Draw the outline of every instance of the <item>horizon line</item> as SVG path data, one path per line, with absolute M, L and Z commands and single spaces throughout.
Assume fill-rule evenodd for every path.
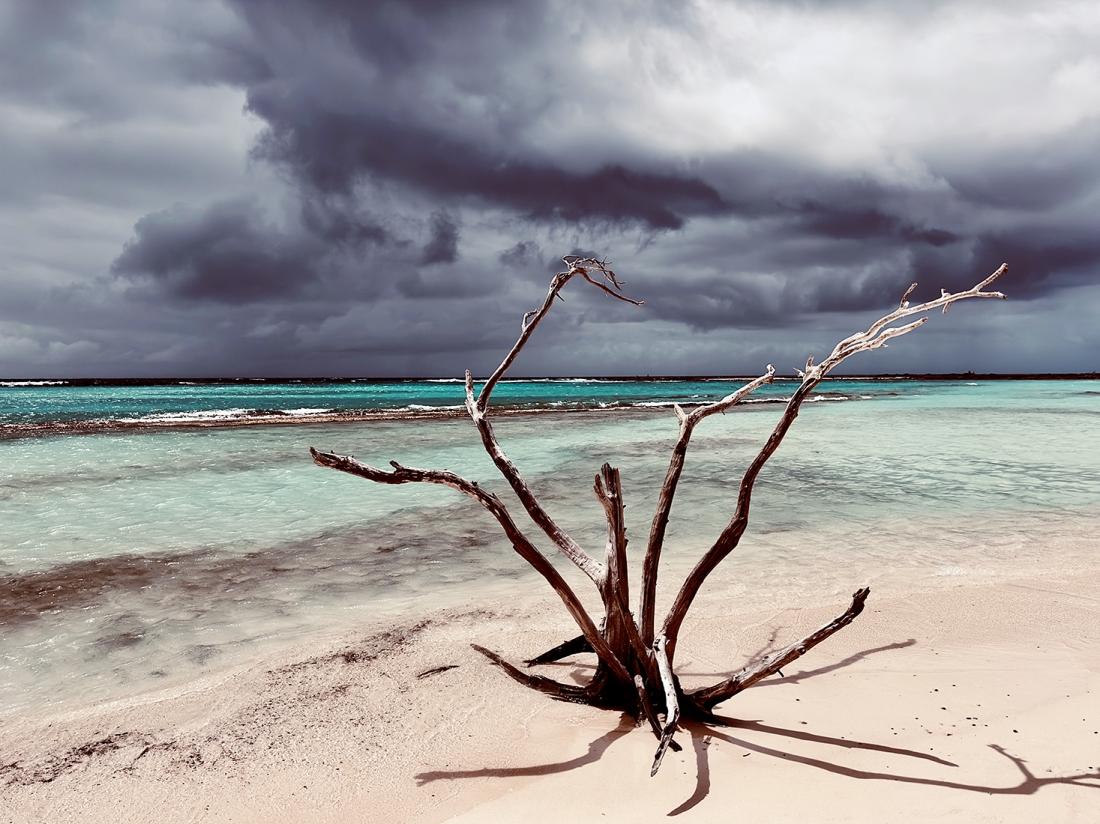
M 461 382 L 463 378 L 450 375 L 411 377 L 331 376 L 265 376 L 199 377 L 190 376 L 170 377 L 96 377 L 92 378 L 26 377 L 0 378 L 0 384 L 18 384 L 87 386 L 102 385 L 155 385 L 259 383 L 269 384 L 288 383 L 386 383 L 395 382 L 410 383 L 426 381 L 450 381 Z M 1049 380 L 1100 379 L 1100 372 L 1031 372 L 1007 373 L 966 371 L 937 373 L 873 373 L 830 375 L 823 380 Z M 534 375 L 507 377 L 507 381 L 599 380 L 611 382 L 733 381 L 756 379 L 756 374 L 734 375 L 669 375 Z M 776 374 L 775 381 L 799 381 L 796 375 L 786 376 Z M 474 377 L 475 382 L 485 381 L 487 377 Z

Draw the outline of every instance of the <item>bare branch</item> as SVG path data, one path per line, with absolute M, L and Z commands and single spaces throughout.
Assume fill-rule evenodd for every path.
M 587 639 L 583 635 L 570 639 L 547 651 L 523 662 L 528 667 L 554 662 L 566 657 L 577 654 L 594 652 Z
M 607 523 L 607 539 L 605 567 L 607 574 L 599 586 L 607 614 L 606 636 L 615 648 L 618 635 L 625 635 L 626 641 L 633 647 L 635 657 L 650 679 L 656 677 L 649 648 L 643 641 L 629 608 L 629 598 L 626 547 L 627 543 L 623 499 L 619 471 L 606 463 L 601 468 L 601 474 L 595 477 L 594 490 L 605 511 Z
M 629 588 L 626 551 L 627 540 L 619 471 L 606 463 L 601 468 L 601 474 L 595 477 L 593 488 L 597 498 L 604 508 L 607 525 L 607 533 L 605 553 L 606 586 L 615 590 L 618 597 L 625 604 L 629 603 Z
M 613 271 L 607 268 L 604 261 L 591 258 L 582 258 L 574 256 L 564 256 L 563 261 L 568 267 L 566 271 L 557 273 L 552 279 L 545 299 L 541 307 L 524 315 L 520 337 L 498 367 L 487 380 L 483 386 L 477 400 L 477 406 L 483 414 L 487 409 L 491 394 L 497 384 L 510 367 L 529 339 L 534 330 L 550 309 L 561 290 L 573 277 L 579 274 L 586 280 L 613 297 L 638 306 L 642 306 L 644 302 L 634 301 L 621 293 L 622 285 Z M 594 270 L 603 277 L 603 282 L 595 280 L 590 274 L 590 270 Z
M 761 469 L 778 447 L 797 416 L 802 402 L 831 370 L 852 355 L 884 346 L 889 339 L 908 333 L 923 323 L 927 318 L 899 327 L 889 327 L 891 323 L 904 318 L 926 313 L 959 300 L 970 298 L 1006 298 L 1001 292 L 987 292 L 982 290 L 1007 270 L 1007 263 L 972 289 L 952 294 L 944 293 L 940 298 L 914 306 L 904 306 L 874 322 L 866 331 L 849 337 L 838 343 L 829 356 L 819 364 L 814 365 L 812 357 L 808 359 L 805 372 L 801 373 L 802 383 L 789 400 L 777 425 L 745 473 L 740 484 L 734 513 L 729 523 L 716 541 L 695 566 L 684 582 L 665 620 L 662 631 L 668 640 L 670 658 L 674 656 L 679 630 L 690 606 L 706 578 L 737 545 L 747 526 L 753 486 Z
M 862 588 L 853 594 L 852 603 L 845 612 L 806 637 L 746 667 L 731 678 L 716 685 L 691 692 L 687 696 L 692 702 L 709 711 L 717 705 L 756 683 L 777 672 L 838 631 L 851 623 L 862 611 L 870 591 L 868 588 Z
M 668 749 L 679 750 L 674 735 L 682 712 L 695 719 L 714 719 L 712 707 L 774 673 L 853 621 L 862 612 L 869 590 L 858 590 L 846 612 L 801 640 L 750 665 L 716 685 L 684 694 L 672 669 L 678 635 L 689 608 L 711 572 L 737 546 L 746 529 L 755 481 L 798 415 L 803 402 L 833 368 L 856 353 L 887 346 L 889 340 L 909 333 L 927 321 L 927 312 L 970 297 L 1005 297 L 984 289 L 1008 268 L 1003 266 L 969 291 L 943 294 L 938 298 L 913 307 L 908 303 L 915 284 L 902 297 L 897 310 L 877 320 L 867 330 L 843 339 L 819 365 L 810 356 L 777 424 L 740 479 L 732 518 L 680 587 L 659 634 L 655 632 L 654 615 L 658 569 L 671 511 L 694 428 L 707 417 L 733 408 L 759 387 L 774 382 L 774 367 L 718 401 L 689 408 L 673 407 L 680 427 L 651 526 L 644 561 L 638 621 L 629 610 L 625 507 L 619 472 L 605 462 L 593 485 L 606 517 L 606 547 L 602 563 L 579 546 L 545 511 L 497 440 L 487 415 L 491 394 L 569 280 L 578 275 L 610 296 L 641 306 L 621 293 L 623 284 L 603 259 L 565 256 L 566 271 L 556 274 L 540 309 L 523 315 L 520 337 L 478 395 L 470 372 L 465 373 L 466 407 L 488 453 L 530 517 L 562 553 L 595 583 L 606 615 L 598 629 L 564 578 L 518 527 L 499 498 L 453 472 L 415 469 L 391 461 L 389 470 L 378 469 L 348 457 L 311 450 L 315 463 L 384 484 L 431 483 L 449 486 L 477 501 L 495 517 L 516 550 L 553 587 L 581 629 L 582 635 L 526 662 L 528 666 L 591 650 L 600 660 L 593 678 L 582 688 L 523 671 L 487 649 L 473 646 L 516 681 L 562 700 L 623 709 L 638 718 L 646 717 L 659 741 L 650 773 L 655 776 Z
M 554 275 L 542 306 L 536 311 L 526 313 L 523 320 L 520 337 L 475 398 L 473 377 L 470 372 L 466 373 L 466 407 L 481 436 L 484 447 L 503 476 L 507 481 L 531 518 L 566 557 L 599 586 L 606 576 L 606 568 L 590 555 L 552 519 L 528 488 L 518 469 L 510 460 L 496 439 L 487 417 L 488 404 L 493 390 L 530 338 L 538 324 L 550 309 L 561 290 L 578 273 L 586 280 L 612 296 L 636 305 L 642 305 L 620 294 L 622 285 L 613 271 L 607 268 L 603 260 L 566 256 L 563 260 L 569 270 Z M 602 281 L 595 280 L 591 274 L 592 270 L 602 276 Z
M 531 518 L 563 554 L 588 576 L 596 585 L 601 585 L 606 576 L 606 568 L 588 553 L 551 518 L 531 491 L 517 468 L 510 460 L 497 440 L 491 424 L 474 399 L 472 374 L 467 370 L 466 377 L 467 408 L 480 434 L 484 448 Z
M 697 407 L 690 414 L 683 411 L 677 404 L 674 408 L 680 424 L 679 437 L 675 444 L 652 523 L 643 566 L 642 591 L 639 609 L 642 640 L 647 645 L 652 644 L 654 635 L 656 589 L 660 558 L 673 502 L 686 458 L 687 449 L 695 426 L 706 417 L 730 409 L 761 386 L 773 383 L 775 369 L 769 363 L 766 373 L 743 386 L 733 393 L 714 403 Z
M 608 645 L 572 589 L 557 570 L 516 525 L 502 502 L 493 494 L 483 489 L 477 484 L 448 471 L 414 469 L 392 462 L 393 472 L 388 472 L 368 465 L 349 457 L 310 449 L 315 464 L 384 484 L 429 483 L 447 486 L 459 491 L 478 502 L 496 518 L 518 554 L 542 575 L 558 594 L 593 649 L 610 670 L 627 681 L 631 680 L 629 674 Z
M 625 283 L 618 280 L 614 272 L 604 267 L 604 262 L 600 261 L 595 264 L 595 268 L 603 275 L 603 282 L 595 280 L 589 273 L 588 268 L 579 265 L 584 262 L 592 266 L 591 258 L 585 261 L 579 261 L 573 265 L 578 266 L 580 274 L 590 283 L 596 286 L 612 297 L 639 307 L 644 305 L 644 301 L 636 301 L 622 294 L 621 290 Z
M 852 354 L 861 351 L 868 351 L 883 344 L 875 342 L 881 332 L 890 324 L 907 317 L 927 313 L 942 306 L 945 312 L 949 305 L 959 300 L 970 298 L 993 298 L 1006 299 L 1005 295 L 999 291 L 989 292 L 983 290 L 1008 270 L 1007 264 L 1002 264 L 998 269 L 971 289 L 955 293 L 949 293 L 945 290 L 941 290 L 941 296 L 937 299 L 913 306 L 908 305 L 907 299 L 916 284 L 910 287 L 905 294 L 898 309 L 880 319 L 870 326 L 866 332 L 856 334 L 838 344 L 828 358 L 817 367 L 821 372 L 822 377 L 838 364 Z M 903 334 L 917 327 L 910 323 L 901 332 L 895 331 L 887 335 L 887 338 Z

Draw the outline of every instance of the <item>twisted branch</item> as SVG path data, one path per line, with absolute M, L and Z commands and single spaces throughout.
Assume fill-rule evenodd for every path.
M 680 423 L 679 434 L 660 493 L 658 503 L 652 523 L 643 565 L 642 591 L 639 609 L 642 639 L 647 646 L 653 644 L 654 632 L 656 590 L 660 559 L 672 505 L 683 468 L 690 439 L 697 424 L 711 415 L 728 410 L 740 402 L 759 387 L 773 382 L 774 368 L 769 364 L 766 373 L 717 402 L 697 407 L 689 413 L 685 413 L 678 404 L 673 406 Z
M 662 731 L 658 748 L 656 752 L 651 770 L 651 777 L 655 776 L 660 766 L 666 751 L 670 744 L 679 718 L 679 709 L 677 695 L 677 687 L 672 673 L 670 656 L 666 648 L 666 639 L 660 635 L 654 642 L 655 655 L 660 675 L 660 682 L 664 691 L 666 707 L 666 719 Z
M 853 601 L 844 613 L 804 638 L 747 666 L 729 679 L 713 686 L 696 690 L 688 694 L 687 698 L 699 707 L 709 711 L 716 705 L 780 670 L 835 633 L 848 625 L 861 613 L 870 592 L 869 588 L 862 588 L 853 594 Z
M 854 354 L 886 346 L 889 340 L 917 329 L 928 317 L 895 327 L 892 323 L 970 298 L 1005 297 L 1002 293 L 983 290 L 1008 269 L 1005 265 L 974 287 L 911 307 L 908 300 L 915 284 L 904 293 L 897 310 L 874 322 L 867 330 L 843 339 L 819 365 L 810 358 L 798 373 L 802 381 L 787 402 L 781 418 L 741 478 L 731 520 L 684 581 L 658 635 L 655 630 L 655 604 L 658 569 L 671 511 L 694 428 L 705 418 L 736 406 L 759 387 L 774 382 L 774 367 L 721 400 L 686 411 L 676 404 L 679 432 L 652 521 L 643 566 L 638 622 L 630 613 L 624 509 L 619 471 L 604 463 L 593 485 L 607 520 L 607 544 L 602 563 L 579 546 L 545 511 L 497 440 L 487 416 L 491 394 L 568 282 L 578 275 L 612 297 L 638 306 L 643 304 L 622 295 L 622 283 L 602 259 L 565 256 L 567 270 L 554 275 L 542 307 L 524 315 L 518 340 L 476 395 L 473 376 L 467 371 L 465 383 L 466 407 L 481 436 L 483 446 L 529 516 L 563 554 L 597 585 L 606 611 L 603 625 L 598 629 L 569 585 L 516 524 L 500 498 L 450 471 L 420 470 L 391 462 L 392 470 L 382 470 L 341 455 L 310 450 L 317 464 L 385 484 L 430 483 L 452 487 L 478 502 L 495 517 L 516 550 L 555 590 L 582 631 L 581 636 L 527 662 L 528 666 L 582 651 L 594 651 L 601 662 L 589 683 L 582 688 L 524 672 L 488 649 L 473 646 L 516 681 L 560 699 L 621 708 L 647 718 L 659 742 L 651 773 L 655 775 L 668 748 L 680 749 L 673 737 L 682 710 L 696 719 L 713 719 L 712 707 L 774 673 L 850 623 L 861 613 L 870 590 L 858 589 L 847 611 L 806 637 L 745 667 L 737 674 L 713 686 L 683 694 L 674 674 L 673 664 L 678 634 L 687 612 L 709 574 L 737 546 L 746 529 L 754 484 L 763 466 L 780 445 L 806 398 L 835 367 Z M 657 688 L 663 693 L 664 719 L 657 717 L 662 702 Z
M 572 589 L 557 570 L 516 525 L 507 509 L 497 496 L 483 489 L 477 484 L 449 471 L 416 469 L 391 462 L 394 471 L 385 471 L 363 463 L 350 457 L 321 452 L 311 448 L 310 452 L 316 465 L 334 469 L 379 483 L 397 485 L 408 483 L 431 483 L 456 489 L 479 503 L 495 517 L 518 554 L 543 576 L 559 596 L 579 627 L 591 647 L 612 672 L 629 682 L 631 677 L 608 645 Z
M 670 659 L 674 656 L 678 634 L 688 610 L 706 578 L 737 545 L 747 526 L 753 486 L 761 469 L 778 447 L 797 416 L 802 402 L 831 370 L 854 354 L 886 346 L 888 340 L 909 333 L 927 321 L 927 316 L 901 327 L 889 327 L 892 322 L 943 307 L 944 312 L 955 301 L 971 298 L 1006 298 L 1001 292 L 987 292 L 982 290 L 1007 270 L 1006 263 L 970 290 L 954 293 L 943 292 L 940 298 L 911 307 L 907 299 L 914 286 L 908 289 L 897 310 L 877 320 L 865 331 L 851 336 L 838 343 L 829 356 L 819 364 L 814 365 L 812 357 L 808 359 L 805 370 L 798 370 L 802 383 L 789 400 L 780 420 L 756 457 L 743 475 L 733 516 L 717 540 L 698 562 L 682 585 L 663 625 L 662 632 L 668 640 Z
M 503 476 L 507 481 L 531 518 L 563 554 L 589 577 L 598 586 L 602 586 L 607 574 L 606 567 L 590 555 L 555 522 L 530 491 L 518 470 L 496 440 L 492 427 L 487 418 L 487 410 L 492 391 L 519 354 L 566 284 L 577 275 L 619 300 L 640 306 L 641 302 L 632 300 L 621 293 L 622 283 L 604 260 L 566 256 L 563 260 L 569 268 L 555 275 L 540 309 L 524 314 L 520 337 L 475 398 L 473 377 L 468 370 L 465 377 L 466 407 L 481 436 L 484 447 Z M 594 279 L 592 272 L 596 273 L 601 279 Z

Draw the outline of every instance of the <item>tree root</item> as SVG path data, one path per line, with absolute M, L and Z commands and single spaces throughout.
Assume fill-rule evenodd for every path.
M 815 646 L 852 622 L 862 611 L 870 590 L 864 587 L 854 593 L 852 602 L 845 612 L 806 637 L 746 667 L 732 677 L 713 686 L 693 691 L 686 696 L 692 704 L 709 714 L 713 707 L 763 679 L 777 672 L 783 667 L 800 657 Z
M 502 669 L 512 678 L 523 685 L 544 693 L 556 699 L 576 703 L 594 703 L 592 699 L 596 697 L 590 689 L 592 685 L 581 687 L 567 685 L 550 678 L 526 673 L 505 660 L 496 653 L 476 644 L 471 644 L 472 648 L 480 653 Z
M 524 661 L 525 666 L 529 667 L 554 662 L 575 654 L 595 652 L 586 638 L 582 635 L 571 639 L 531 659 Z

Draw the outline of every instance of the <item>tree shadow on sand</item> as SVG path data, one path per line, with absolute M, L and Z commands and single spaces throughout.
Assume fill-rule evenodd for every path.
M 878 780 L 929 786 L 994 795 L 1032 795 L 1048 785 L 1066 785 L 1100 789 L 1100 768 L 1080 773 L 1039 778 L 1030 771 L 1025 760 L 997 744 L 989 744 L 990 748 L 1013 763 L 1022 776 L 1018 783 L 1002 786 L 966 783 L 892 772 L 880 772 L 849 767 L 826 759 L 803 755 L 775 746 L 768 746 L 738 737 L 731 730 L 741 730 L 850 750 L 868 750 L 954 768 L 960 765 L 927 753 L 870 742 L 821 735 L 802 730 L 783 728 L 752 720 L 742 720 L 717 716 L 722 725 L 690 722 L 681 725 L 691 735 L 696 764 L 696 784 L 692 795 L 667 814 L 674 817 L 694 808 L 708 796 L 711 788 L 711 773 L 708 751 L 711 741 L 717 739 L 752 752 L 857 780 Z M 420 786 L 436 781 L 486 777 L 538 776 L 565 772 L 597 762 L 614 742 L 635 730 L 635 720 L 624 712 L 616 727 L 592 741 L 584 755 L 564 761 L 524 766 L 488 767 L 473 770 L 431 771 L 418 774 L 415 779 Z M 781 680 L 796 682 L 848 666 L 874 653 L 911 646 L 916 642 L 911 640 L 862 651 L 830 666 L 794 674 Z
M 888 644 L 854 653 L 841 661 L 822 667 L 810 670 L 802 670 L 785 676 L 780 673 L 780 677 L 768 679 L 755 684 L 753 688 L 797 683 L 807 679 L 826 674 L 848 667 L 877 653 L 904 649 L 916 645 L 916 639 L 911 638 L 905 641 Z M 775 651 L 778 647 L 774 642 L 779 633 L 773 633 L 771 640 L 746 658 L 751 661 L 758 660 Z M 736 669 L 722 673 L 682 671 L 679 676 L 698 676 L 728 678 L 735 675 Z
M 711 725 L 691 724 L 686 727 L 692 734 L 697 766 L 697 781 L 695 790 L 690 798 L 668 814 L 674 816 L 693 808 L 710 793 L 710 772 L 707 751 L 710 740 L 718 739 L 750 751 L 858 780 L 879 780 L 929 786 L 994 795 L 1033 795 L 1047 785 L 1068 785 L 1100 789 L 1100 768 L 1080 773 L 1039 778 L 1030 771 L 1024 759 L 1012 754 L 1004 747 L 993 743 L 987 746 L 1014 763 L 1022 777 L 1018 783 L 1003 786 L 967 783 L 888 772 L 879 772 L 848 767 L 834 762 L 744 740 Z M 817 735 L 803 731 L 769 726 L 757 722 L 723 718 L 731 728 L 739 728 L 850 749 L 862 749 L 932 761 L 941 765 L 957 768 L 957 764 L 919 752 L 859 741 Z
M 547 775 L 569 771 L 598 761 L 613 742 L 636 729 L 636 724 L 633 718 L 623 712 L 617 727 L 591 742 L 585 754 L 566 761 L 522 767 L 488 768 L 469 770 L 443 771 L 431 771 L 417 774 L 416 778 L 418 786 L 440 780 L 487 777 L 501 777 Z

